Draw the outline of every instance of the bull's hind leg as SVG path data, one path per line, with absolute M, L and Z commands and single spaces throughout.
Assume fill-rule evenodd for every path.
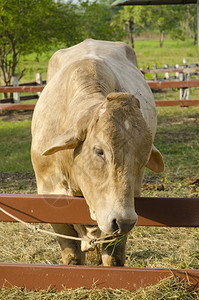
M 127 235 L 123 237 L 120 243 L 113 245 L 112 246 L 106 243 L 107 244 L 103 244 L 102 249 L 102 261 L 104 266 L 123 266 L 125 262 L 126 254 L 126 245 Z
M 62 251 L 62 257 L 63 263 L 69 265 L 69 264 L 76 265 L 80 265 L 85 263 L 85 255 L 86 254 L 81 251 L 81 242 L 63 238 L 57 237 L 59 243 Z M 60 234 L 77 237 L 78 235 L 73 226 L 74 225 L 66 224 L 51 224 L 55 232 Z

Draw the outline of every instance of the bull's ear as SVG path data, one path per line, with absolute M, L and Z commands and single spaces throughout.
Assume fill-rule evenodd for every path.
M 153 144 L 151 153 L 148 163 L 146 164 L 146 168 L 147 167 L 151 170 L 156 173 L 159 173 L 164 171 L 164 163 L 163 158 L 161 154 L 156 148 Z
M 87 129 L 89 125 L 89 121 L 90 121 L 92 114 L 92 110 L 88 110 L 83 116 L 78 116 L 78 120 L 75 125 L 68 130 L 63 134 L 58 136 L 54 141 L 52 145 L 41 154 L 45 156 L 53 154 L 59 151 L 64 150 L 73 149 L 77 147 L 79 143 L 85 140 L 87 132 Z
M 50 155 L 62 150 L 73 149 L 80 143 L 80 138 L 79 140 L 76 136 L 75 138 L 74 132 L 70 131 L 69 131 L 64 134 L 57 137 L 52 145 L 41 154 L 45 156 Z

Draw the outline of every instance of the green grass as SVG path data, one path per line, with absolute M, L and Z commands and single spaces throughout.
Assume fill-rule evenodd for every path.
M 0 161 L 0 172 L 23 172 L 32 171 L 32 167 L 30 157 L 30 128 L 31 120 L 15 121 L 11 121 L 11 122 L 0 120 L 0 138 L 1 142 L 0 153 L 1 160 Z
M 17 72 L 19 72 L 21 70 L 25 69 L 25 73 L 21 80 L 21 82 L 28 82 L 35 81 L 36 72 L 37 73 L 42 73 L 42 79 L 45 80 L 46 78 L 47 68 L 48 62 L 50 58 L 56 50 L 59 50 L 56 48 L 54 48 L 44 53 L 38 54 L 33 53 L 22 57 L 20 64 L 18 66 Z
M 170 178 L 179 178 L 184 176 L 189 177 L 194 176 L 199 177 L 199 146 L 198 142 L 199 130 L 199 108 L 190 107 L 189 109 L 185 108 L 176 107 L 174 108 L 167 108 L 166 110 L 163 108 L 157 108 L 158 116 L 158 126 L 156 138 L 155 142 L 159 145 L 160 150 L 163 154 L 166 162 L 166 170 Z M 167 113 L 167 116 L 164 115 Z
M 146 67 L 152 68 L 155 63 L 158 68 L 163 67 L 165 64 L 169 64 L 169 66 L 175 66 L 176 64 L 183 65 L 182 59 L 186 58 L 188 64 L 194 64 L 198 62 L 198 52 L 197 45 L 194 46 L 191 40 L 182 41 L 169 39 L 165 39 L 163 48 L 159 47 L 159 40 L 139 40 L 135 42 L 135 50 L 137 57 L 138 62 L 138 66 L 144 68 L 148 68 Z
M 156 136 L 154 144 L 162 154 L 165 162 L 165 172 L 161 174 L 155 174 L 147 170 L 145 176 L 146 184 L 144 184 L 144 192 L 146 196 L 158 196 L 195 197 L 199 196 L 199 188 L 197 184 L 194 184 L 199 177 L 199 147 L 198 143 L 199 129 L 199 107 L 193 107 L 185 108 L 177 107 L 158 107 L 157 110 L 158 120 L 158 124 Z

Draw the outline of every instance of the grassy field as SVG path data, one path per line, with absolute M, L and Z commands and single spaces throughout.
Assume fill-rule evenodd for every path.
M 190 40 L 183 41 L 177 40 L 166 39 L 163 48 L 159 47 L 159 40 L 139 40 L 135 42 L 135 49 L 137 57 L 139 67 L 145 68 L 149 67 L 150 69 L 155 63 L 158 68 L 163 67 L 166 63 L 170 66 L 175 66 L 176 64 L 183 65 L 183 58 L 185 58 L 188 64 L 194 64 L 198 62 L 198 58 L 197 53 L 198 55 L 197 45 L 194 46 L 192 41 Z
M 138 64 L 138 68 L 152 68 L 155 63 L 158 68 L 163 67 L 165 64 L 169 64 L 170 66 L 174 66 L 177 64 L 182 65 L 183 58 L 185 58 L 188 64 L 194 64 L 198 62 L 198 54 L 197 45 L 194 46 L 192 40 L 187 40 L 185 41 L 166 39 L 163 48 L 159 48 L 159 40 L 142 40 L 140 39 L 135 41 L 135 51 L 137 56 Z M 41 53 L 40 55 L 32 54 L 22 57 L 22 59 L 18 69 L 26 69 L 25 75 L 21 80 L 21 82 L 29 82 L 35 80 L 35 74 L 38 72 L 42 73 L 43 77 L 43 80 L 46 79 L 46 68 L 49 60 L 53 53 L 59 49 L 55 48 L 45 53 Z M 59 48 L 65 48 L 64 45 Z
M 157 108 L 158 116 L 158 128 L 155 143 L 156 147 L 160 150 L 164 157 L 166 168 L 164 173 L 157 175 L 149 171 L 146 172 L 142 195 L 149 196 L 199 197 L 199 145 L 198 141 L 199 131 L 199 107 L 194 107 L 185 108 L 174 107 L 170 108 Z M 126 266 L 136 267 L 163 268 L 199 268 L 199 228 L 174 228 L 136 227 L 129 235 L 127 246 Z M 1 142 L 0 153 L 0 193 L 36 193 L 36 185 L 30 158 L 30 129 L 32 112 L 0 112 L 0 138 Z M 120 290 L 95 290 L 89 291 L 84 289 L 68 290 L 58 293 L 51 291 L 31 292 L 24 289 L 14 288 L 0 290 L 0 299 L 101 299 L 134 299 L 138 300 L 171 299 L 199 299 L 199 295 L 188 283 L 182 282 L 176 278 L 171 277 L 154 286 L 135 292 Z M 54 264 L 62 264 L 59 246 L 54 238 L 38 234 L 33 234 L 21 224 L 8 223 L 0 223 L 0 262 L 14 262 Z M 136 50 L 139 62 L 146 61 L 139 66 L 146 67 L 156 63 L 159 67 L 166 63 L 181 63 L 183 56 L 191 63 L 196 62 L 197 58 L 197 50 L 187 42 L 186 46 L 180 41 L 177 49 L 182 55 L 172 49 L 178 45 L 171 41 L 165 42 L 165 49 L 158 48 L 158 41 L 136 41 Z M 23 63 L 27 65 L 29 70 L 24 79 L 29 81 L 34 79 L 33 75 L 38 71 L 44 73 L 49 55 L 41 55 L 39 62 L 34 55 L 25 58 Z M 88 254 L 87 259 L 88 264 L 98 264 L 98 258 L 95 251 Z M 50 225 L 41 225 L 41 227 L 50 229 Z M 150 51 L 146 51 L 150 44 Z M 172 91 L 170 96 L 174 97 Z M 169 96 L 164 92 L 165 97 Z

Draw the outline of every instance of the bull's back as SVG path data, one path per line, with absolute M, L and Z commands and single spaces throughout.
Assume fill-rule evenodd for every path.
M 132 48 L 131 48 L 126 44 L 122 42 L 115 42 L 103 41 L 88 39 L 76 45 L 66 49 L 62 49 L 57 51 L 51 58 L 48 65 L 47 81 L 50 81 L 53 76 L 59 71 L 63 68 L 65 68 L 69 65 L 79 60 L 83 60 L 89 58 L 94 58 L 104 60 L 112 60 L 118 63 L 121 61 L 121 58 L 126 59 L 132 63 L 133 65 L 137 66 L 136 56 Z

